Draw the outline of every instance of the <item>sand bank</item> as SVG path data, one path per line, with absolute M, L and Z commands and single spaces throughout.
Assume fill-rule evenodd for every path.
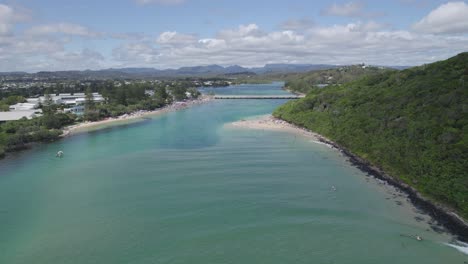
M 256 118 L 237 121 L 232 123 L 226 124 L 226 127 L 235 128 L 257 129 L 262 130 L 282 131 L 299 135 L 309 138 L 321 144 L 323 137 L 316 133 L 312 132 L 300 127 L 294 125 L 282 120 L 276 118 L 271 115 L 266 115 L 264 116 L 260 116 Z

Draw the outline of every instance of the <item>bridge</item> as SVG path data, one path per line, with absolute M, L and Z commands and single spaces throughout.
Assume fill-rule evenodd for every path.
M 214 95 L 213 99 L 299 99 L 305 97 L 304 95 Z

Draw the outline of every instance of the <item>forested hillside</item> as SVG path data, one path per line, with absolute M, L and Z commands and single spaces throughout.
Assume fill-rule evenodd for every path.
M 468 51 L 446 60 L 397 72 L 392 71 L 366 77 L 344 85 L 334 85 L 323 89 L 313 88 L 304 99 L 289 102 L 273 112 L 275 116 L 317 132 L 325 136 L 394 176 L 414 187 L 426 196 L 454 208 L 467 219 L 468 215 Z
M 345 66 L 323 70 L 313 71 L 305 73 L 291 74 L 286 77 L 286 82 L 285 87 L 293 92 L 306 93 L 320 85 L 334 85 L 341 84 L 356 80 L 365 76 L 377 75 L 386 72 L 390 72 L 397 71 L 388 68 L 360 65 L 353 65 L 349 66 Z

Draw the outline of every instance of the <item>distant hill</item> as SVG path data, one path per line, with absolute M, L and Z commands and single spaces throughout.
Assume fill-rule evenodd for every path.
M 337 67 L 332 65 L 294 64 L 268 64 L 263 67 L 251 68 L 247 68 L 236 65 L 224 67 L 218 65 L 214 65 L 187 67 L 182 67 L 178 69 L 168 69 L 160 70 L 153 68 L 114 68 L 99 70 L 69 71 L 44 71 L 30 74 L 22 72 L 14 73 L 0 73 L 0 76 L 22 76 L 28 78 L 47 78 L 70 79 L 119 79 L 155 78 L 172 77 L 221 77 L 225 75 L 231 76 L 235 75 L 250 74 L 258 75 L 263 74 L 272 74 L 298 72 Z
M 420 191 L 423 195 L 453 208 L 468 220 L 468 51 L 447 60 L 399 71 L 386 71 L 382 73 L 367 76 L 358 80 L 341 85 L 333 85 L 323 89 L 313 88 L 304 99 L 289 102 L 276 110 L 273 114 L 277 117 L 320 133 L 385 171 L 397 179 L 406 183 Z
M 258 74 L 266 74 L 287 73 L 299 73 L 303 72 L 320 70 L 334 68 L 339 66 L 334 65 L 318 64 L 267 64 L 263 67 L 257 68 L 253 68 L 250 70 Z
M 294 92 L 306 93 L 317 86 L 322 86 L 346 83 L 367 76 L 374 75 L 390 71 L 396 71 L 393 69 L 373 66 L 361 65 L 353 65 L 349 66 L 342 66 L 330 69 L 314 71 L 298 74 L 293 74 L 285 77 L 286 82 L 285 86 L 290 90 Z

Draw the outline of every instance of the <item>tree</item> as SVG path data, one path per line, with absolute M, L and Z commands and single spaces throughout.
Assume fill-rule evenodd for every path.
M 84 119 L 87 120 L 91 121 L 95 121 L 99 120 L 100 116 L 99 112 L 96 108 L 95 102 L 94 101 L 94 97 L 91 89 L 89 87 L 86 92 L 85 103 L 85 108 Z
M 165 87 L 161 86 L 157 86 L 159 87 L 156 87 L 155 92 L 153 96 L 154 100 L 161 106 L 163 106 L 167 104 L 170 97 Z
M 173 86 L 171 90 L 174 100 L 178 101 L 182 101 L 186 99 L 187 99 L 186 91 L 188 91 L 183 87 L 178 85 L 174 87 Z
M 85 96 L 85 111 L 88 110 L 90 111 L 95 110 L 95 106 L 94 97 L 91 89 L 89 87 L 86 91 Z
M 43 103 L 42 101 L 41 103 L 42 105 L 42 111 L 43 109 L 44 116 L 53 115 L 54 111 L 55 111 L 54 102 L 51 95 L 52 89 L 51 91 L 50 88 L 46 90 Z
M 42 102 L 43 106 L 49 107 L 54 104 L 51 94 L 52 91 L 49 89 L 48 88 L 45 92 L 44 98 L 44 102 Z

